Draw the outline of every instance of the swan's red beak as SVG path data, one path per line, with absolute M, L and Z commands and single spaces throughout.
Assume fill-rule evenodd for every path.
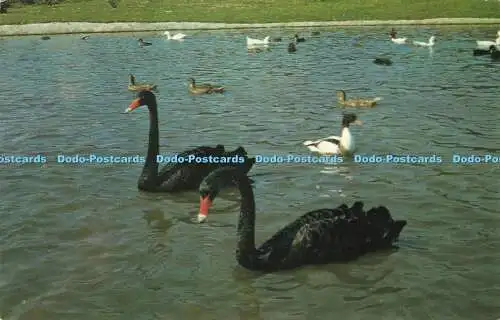
M 131 112 L 141 106 L 141 99 L 138 98 L 138 99 L 133 100 L 129 106 L 125 111 L 127 113 Z
M 211 198 L 207 195 L 208 196 L 202 197 L 200 195 L 200 203 L 198 217 L 198 222 L 202 222 L 206 220 L 208 213 L 209 209 L 212 205 L 212 200 L 209 199 Z

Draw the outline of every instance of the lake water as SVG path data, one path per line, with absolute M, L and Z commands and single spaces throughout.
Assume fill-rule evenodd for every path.
M 500 269 L 499 164 L 452 164 L 452 154 L 499 156 L 500 126 L 500 65 L 487 57 L 472 57 L 475 40 L 493 40 L 498 27 L 457 27 L 400 27 L 399 35 L 423 41 L 435 33 L 438 42 L 433 50 L 392 44 L 388 39 L 389 28 L 321 29 L 321 36 L 311 37 L 311 30 L 297 30 L 308 41 L 299 44 L 297 54 L 288 54 L 286 47 L 295 30 L 260 30 L 188 33 L 191 37 L 182 43 L 166 41 L 159 33 L 93 35 L 85 42 L 76 35 L 54 36 L 46 42 L 36 37 L 0 38 L 0 102 L 0 150 L 3 155 L 45 154 L 48 164 L 0 165 L 0 316 L 3 320 L 152 319 L 326 319 L 332 317 L 350 319 L 496 319 L 500 317 Z M 177 195 L 140 193 L 136 187 L 141 165 L 72 165 L 55 163 L 57 154 L 144 155 L 147 147 L 148 115 L 146 107 L 128 115 L 120 114 L 135 96 L 127 90 L 128 74 L 134 73 L 138 81 L 158 84 L 161 153 L 173 154 L 198 145 L 245 146 L 251 155 L 309 154 L 302 141 L 340 133 L 341 109 L 335 106 L 335 90 L 343 89 L 352 97 L 384 97 L 375 109 L 355 110 L 365 126 L 352 128 L 360 154 L 438 155 L 443 161 L 438 164 L 361 164 L 350 161 L 337 165 L 301 164 L 258 164 L 250 171 L 255 181 L 258 244 L 306 211 L 362 200 L 366 206 L 386 205 L 396 218 L 408 219 L 397 252 L 371 254 L 347 264 L 306 267 L 292 271 L 265 275 L 252 273 L 238 266 L 234 258 L 238 196 L 233 189 L 218 196 L 207 225 L 192 224 L 190 219 L 198 210 L 198 192 Z M 194 97 L 187 94 L 187 78 L 225 85 L 227 94 Z M 267 34 L 286 37 L 285 41 L 260 54 L 249 54 L 245 47 L 245 35 L 263 39 Z M 372 64 L 374 56 L 389 56 L 395 63 L 390 67 Z M 154 44 L 141 49 L 135 40 L 140 37 Z

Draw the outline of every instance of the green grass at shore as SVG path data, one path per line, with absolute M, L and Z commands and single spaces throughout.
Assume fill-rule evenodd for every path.
M 500 18 L 500 1 L 468 0 L 312 0 L 254 0 L 250 1 L 232 0 L 151 0 L 147 1 L 131 0 L 121 0 L 117 8 L 113 8 L 104 0 L 66 0 L 65 2 L 54 6 L 40 5 L 18 5 L 10 7 L 8 14 L 0 14 L 0 24 L 21 24 L 51 22 L 214 22 L 237 23 L 259 23 L 309 21 L 355 20 L 386 20 L 471 17 L 476 18 Z

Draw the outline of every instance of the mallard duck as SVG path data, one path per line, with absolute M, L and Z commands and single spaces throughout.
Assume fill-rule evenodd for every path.
M 392 61 L 388 58 L 382 57 L 376 57 L 373 62 L 376 64 L 380 65 L 384 65 L 388 66 L 392 65 Z
M 50 36 L 43 36 L 39 39 L 43 40 L 47 40 L 51 39 Z
M 341 90 L 340 90 L 336 92 L 337 100 L 338 98 L 338 103 L 345 107 L 375 107 L 377 101 L 379 101 L 383 99 L 379 97 L 377 97 L 373 99 L 352 99 L 346 100 L 346 95 L 345 91 Z
M 299 35 L 297 34 L 295 34 L 294 38 L 296 43 L 297 42 L 305 42 L 305 38 L 297 36 Z
M 209 84 L 196 85 L 195 80 L 194 78 L 190 78 L 188 79 L 189 83 L 188 89 L 190 93 L 195 94 L 206 94 L 219 93 L 223 93 L 224 91 L 224 87 L 218 86 L 216 86 Z
M 346 155 L 352 155 L 355 150 L 355 145 L 353 136 L 352 136 L 349 128 L 350 124 L 362 125 L 362 122 L 358 120 L 356 115 L 351 113 L 343 115 L 342 122 L 342 129 L 340 137 L 336 136 L 332 136 L 314 141 L 307 140 L 303 143 L 310 151 L 326 155 L 333 155 L 337 154 Z
M 149 42 L 145 42 L 141 37 L 139 40 L 138 38 L 139 46 L 143 47 L 144 46 L 150 46 L 153 44 Z
M 295 43 L 291 42 L 292 43 L 289 43 L 288 47 L 288 51 L 289 53 L 293 53 L 296 52 L 296 47 Z
M 145 90 L 150 91 L 155 91 L 157 87 L 156 85 L 152 84 L 137 84 L 135 81 L 135 77 L 131 74 L 129 74 L 129 81 L 128 90 L 131 91 L 135 91 L 137 92 Z

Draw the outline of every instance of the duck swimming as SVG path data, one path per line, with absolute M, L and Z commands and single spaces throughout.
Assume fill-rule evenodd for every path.
M 190 93 L 195 94 L 206 94 L 219 93 L 223 93 L 224 91 L 224 87 L 218 86 L 216 86 L 209 84 L 196 85 L 195 80 L 194 78 L 189 78 L 188 80 L 189 82 L 188 89 Z
M 255 162 L 255 158 L 249 158 L 245 149 L 241 146 L 232 151 L 226 151 L 224 145 L 218 145 L 214 147 L 202 146 L 177 154 L 178 159 L 184 159 L 185 161 L 177 163 L 170 162 L 159 171 L 158 169 L 159 141 L 158 111 L 156 97 L 152 92 L 144 90 L 138 93 L 137 97 L 124 112 L 129 113 L 142 106 L 147 106 L 149 113 L 149 137 L 147 153 L 144 166 L 138 181 L 138 189 L 143 191 L 152 192 L 178 192 L 190 190 L 196 190 L 205 177 L 212 171 L 221 167 L 230 166 L 234 167 L 236 171 L 242 170 L 245 174 L 251 169 Z M 194 160 L 188 161 L 190 156 L 203 162 Z M 231 162 L 227 159 L 235 159 Z M 240 162 L 234 162 L 237 158 Z M 207 159 L 213 159 L 209 162 Z
M 302 266 L 351 261 L 367 253 L 385 249 L 394 248 L 401 232 L 407 223 L 405 220 L 394 220 L 386 207 L 382 206 L 372 208 L 365 212 L 363 208 L 363 202 L 355 202 L 350 209 L 345 203 L 335 208 L 318 209 L 306 213 L 284 227 L 257 248 L 255 244 L 255 202 L 253 190 L 249 178 L 243 173 L 232 168 L 223 168 L 211 172 L 202 182 L 199 187 L 200 201 L 198 221 L 203 223 L 207 218 L 210 207 L 223 186 L 234 185 L 238 187 L 241 198 L 237 229 L 236 259 L 239 265 L 250 270 L 268 272 L 293 269 Z
M 51 39 L 50 36 L 43 36 L 39 39 L 43 40 L 47 40 Z
M 304 42 L 306 41 L 305 38 L 297 36 L 299 35 L 297 34 L 296 33 L 294 37 L 296 43 L 297 42 Z
M 158 87 L 154 84 L 140 84 L 136 83 L 135 78 L 132 74 L 129 74 L 129 81 L 128 90 L 137 92 L 142 90 L 155 91 L 157 88 Z
M 153 44 L 149 42 L 145 42 L 142 38 L 140 39 L 138 39 L 139 45 L 139 46 L 143 47 L 144 46 L 150 46 Z
M 393 27 L 390 33 L 390 38 L 393 43 L 400 44 L 405 44 L 407 39 L 408 38 L 396 38 L 397 34 L 397 33 Z
M 435 44 L 435 36 L 431 36 L 428 41 L 428 42 L 417 41 L 413 41 L 413 44 L 417 46 L 430 47 L 434 46 Z
M 376 57 L 373 62 L 376 64 L 380 65 L 384 65 L 388 66 L 392 65 L 392 61 L 388 58 L 380 57 Z
M 379 97 L 378 97 L 371 99 L 350 99 L 346 100 L 346 95 L 345 91 L 339 89 L 336 93 L 338 103 L 345 107 L 375 107 L 378 100 L 379 101 L 383 99 Z
M 289 53 L 293 53 L 297 51 L 295 43 L 291 42 L 290 44 L 289 42 L 288 48 L 289 49 L 287 49 Z
M 311 152 L 313 152 L 325 155 L 344 155 L 349 156 L 353 154 L 355 150 L 355 146 L 354 139 L 351 133 L 349 128 L 351 124 L 362 125 L 363 123 L 359 120 L 358 120 L 356 115 L 351 113 L 343 114 L 342 123 L 342 129 L 340 137 L 336 136 L 330 136 L 319 140 L 313 141 L 308 140 L 303 143 Z

